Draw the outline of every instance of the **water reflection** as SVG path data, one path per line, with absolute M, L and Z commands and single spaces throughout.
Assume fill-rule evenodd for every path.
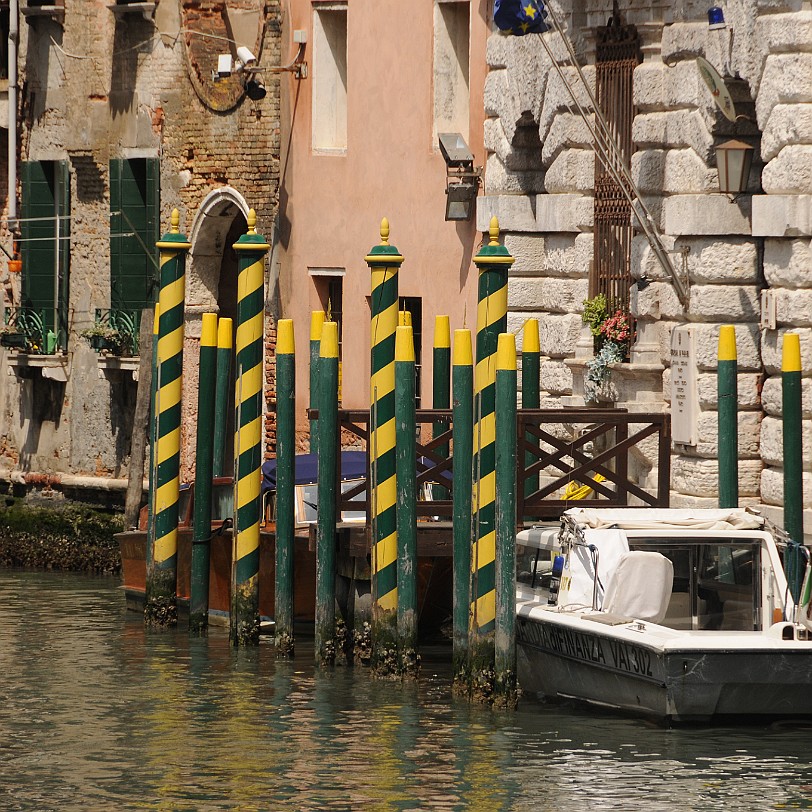
M 424 673 L 419 685 L 373 682 L 363 670 L 314 671 L 312 647 L 299 643 L 295 662 L 277 661 L 270 645 L 232 651 L 225 630 L 213 630 L 207 639 L 190 638 L 183 629 L 172 633 L 146 632 L 140 618 L 123 610 L 123 597 L 112 581 L 67 575 L 0 572 L 0 809 L 5 810 L 377 810 L 721 810 L 812 809 L 811 729 L 803 726 L 666 730 L 640 722 L 524 701 L 518 713 L 494 713 L 451 698 L 448 651 L 436 649 L 424 651 Z

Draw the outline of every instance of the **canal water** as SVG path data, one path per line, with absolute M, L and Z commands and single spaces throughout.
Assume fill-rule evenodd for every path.
M 735 810 L 812 809 L 812 726 L 793 725 L 667 730 L 650 724 L 524 700 L 516 713 L 494 712 L 451 698 L 449 652 L 441 647 L 425 651 L 423 675 L 417 686 L 373 681 L 365 669 L 315 670 L 312 646 L 300 642 L 294 662 L 276 661 L 272 645 L 233 651 L 223 630 L 213 630 L 207 639 L 190 639 L 186 631 L 145 632 L 140 615 L 126 612 L 117 581 L 66 574 L 0 571 L 0 810 L 374 810 L 526 810 L 531 812 L 597 810 Z

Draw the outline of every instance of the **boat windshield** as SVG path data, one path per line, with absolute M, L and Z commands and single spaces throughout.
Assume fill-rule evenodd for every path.
M 732 541 L 725 539 L 686 539 L 672 540 L 660 538 L 628 537 L 630 549 L 656 551 L 670 559 L 674 568 L 673 588 L 663 625 L 674 629 L 697 630 L 752 631 L 762 629 L 761 594 L 761 546 L 758 538 Z

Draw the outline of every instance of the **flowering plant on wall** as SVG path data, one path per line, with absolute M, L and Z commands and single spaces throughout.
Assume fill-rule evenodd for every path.
M 599 392 L 609 378 L 609 364 L 622 362 L 627 359 L 629 348 L 633 335 L 630 318 L 627 312 L 621 308 L 611 310 L 604 294 L 598 294 L 593 298 L 584 301 L 583 322 L 588 324 L 595 341 L 595 355 L 587 361 L 584 376 L 584 392 L 586 401 L 597 401 Z

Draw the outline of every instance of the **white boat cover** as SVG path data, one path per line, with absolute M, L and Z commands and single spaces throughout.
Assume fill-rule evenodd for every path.
M 635 550 L 623 554 L 607 585 L 603 609 L 610 614 L 658 623 L 662 621 L 667 611 L 673 586 L 673 563 L 659 552 Z
M 563 514 L 582 526 L 596 529 L 615 528 L 628 530 L 637 529 L 661 530 L 666 529 L 724 530 L 740 530 L 761 529 L 764 522 L 763 518 L 744 509 L 678 509 L 656 508 L 571 508 Z
M 573 545 L 569 555 L 569 572 L 565 569 L 562 579 L 557 606 L 567 608 L 591 608 L 593 603 L 593 591 L 595 586 L 593 556 L 589 548 L 581 545 Z M 627 538 L 623 531 L 611 529 L 587 530 L 585 534 L 586 543 L 597 547 L 598 569 L 597 601 L 596 608 L 601 608 L 604 596 L 604 592 L 612 573 L 617 566 L 623 554 L 629 551 Z

